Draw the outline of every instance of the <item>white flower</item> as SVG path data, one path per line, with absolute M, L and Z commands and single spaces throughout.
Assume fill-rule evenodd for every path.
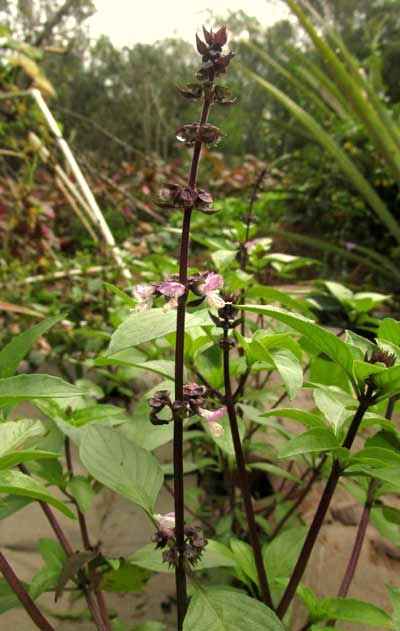
M 218 438 L 224 435 L 224 430 L 223 426 L 219 423 L 215 422 L 209 422 L 208 425 L 210 431 L 215 438 Z
M 225 306 L 225 302 L 219 294 L 219 290 L 213 290 L 215 291 L 210 291 L 206 296 L 207 302 L 210 308 L 212 309 L 216 309 L 217 310 L 222 308 Z
M 155 521 L 158 521 L 160 530 L 169 534 L 171 530 L 175 529 L 175 512 L 170 512 L 163 515 L 161 514 L 154 514 Z

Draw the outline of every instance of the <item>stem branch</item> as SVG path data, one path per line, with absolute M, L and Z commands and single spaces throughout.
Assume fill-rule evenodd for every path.
M 273 608 L 273 604 L 262 557 L 261 548 L 258 536 L 254 512 L 246 469 L 244 454 L 242 448 L 237 419 L 236 409 L 233 397 L 230 376 L 229 347 L 228 330 L 226 326 L 224 329 L 223 348 L 223 360 L 225 395 L 225 400 L 229 418 L 235 453 L 240 486 L 249 529 L 249 536 L 253 551 L 261 593 L 262 600 L 268 607 Z
M 277 608 L 277 615 L 282 619 L 286 612 L 295 594 L 307 565 L 330 504 L 332 498 L 341 474 L 342 470 L 338 460 L 334 459 L 331 472 L 328 479 L 318 507 L 314 517 L 288 585 Z M 346 436 L 343 444 L 343 448 L 350 449 L 363 417 L 371 402 L 371 393 L 369 390 L 360 399 L 358 408 Z
M 6 559 L 4 555 L 0 552 L 0 570 L 9 586 L 13 591 L 31 619 L 39 630 L 44 631 L 55 631 L 53 627 L 42 614 L 32 599 L 26 591 Z
M 106 627 L 101 617 L 92 593 L 88 585 L 86 577 L 82 569 L 78 574 L 79 581 L 79 585 L 84 595 L 98 631 L 110 631 Z M 49 522 L 56 536 L 68 557 L 70 557 L 74 554 L 73 550 L 58 521 L 49 505 L 43 501 L 38 501 Z M 31 474 L 24 464 L 19 464 L 19 468 L 26 476 Z

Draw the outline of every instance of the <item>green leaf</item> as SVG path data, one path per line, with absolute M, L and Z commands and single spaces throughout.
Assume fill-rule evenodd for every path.
M 103 282 L 104 287 L 122 299 L 124 303 L 133 308 L 137 305 L 137 301 L 132 298 L 118 287 L 112 284 L 107 282 Z
M 392 297 L 389 295 L 385 295 L 374 292 L 357 292 L 349 302 L 350 306 L 351 306 L 359 313 L 368 313 L 374 309 L 378 305 L 385 301 L 389 300 Z
M 82 462 L 92 476 L 106 486 L 110 488 L 115 492 L 129 499 L 143 508 L 149 514 L 153 513 L 154 505 L 163 482 L 163 477 L 161 469 L 156 459 L 146 450 L 127 441 L 118 430 L 105 427 L 92 425 L 86 428 L 80 447 L 80 455 Z
M 196 590 L 192 598 L 184 620 L 183 631 L 250 631 L 285 631 L 285 628 L 273 611 L 263 604 L 239 591 L 224 587 L 212 587 Z
M 378 364 L 373 364 L 363 361 L 355 359 L 353 365 L 353 371 L 354 377 L 359 385 L 361 391 L 364 386 L 367 379 L 371 376 L 379 373 L 386 369 Z
M 214 252 L 210 255 L 215 266 L 218 271 L 222 271 L 226 269 L 235 259 L 238 251 L 236 250 L 230 250 L 222 249 Z
M 374 385 L 379 389 L 379 400 L 391 396 L 400 392 L 400 366 L 395 366 L 388 368 L 384 369 L 380 372 L 372 377 Z
M 41 594 L 47 591 L 54 590 L 57 584 L 60 574 L 60 570 L 57 571 L 51 568 L 46 565 L 44 565 L 35 573 L 31 580 L 29 588 L 29 594 L 33 600 L 37 599 Z
M 22 606 L 17 597 L 4 578 L 0 577 L 0 615 L 11 609 Z M 24 585 L 25 589 L 28 586 Z
M 396 345 L 400 345 L 400 322 L 397 321 L 391 318 L 384 318 L 380 323 L 378 329 L 378 337 L 392 343 Z
M 325 424 L 322 418 L 312 413 L 301 409 L 293 408 L 276 408 L 260 414 L 261 417 L 267 417 L 272 416 L 281 417 L 289 419 L 294 420 L 306 426 L 311 428 L 315 427 L 326 428 Z
M 346 330 L 345 341 L 352 347 L 353 357 L 362 361 L 366 353 L 370 354 L 376 349 L 376 345 L 371 341 L 357 334 L 352 331 Z
M 34 438 L 45 435 L 46 430 L 42 422 L 37 420 L 23 419 L 13 421 L 8 421 L 0 424 L 0 456 L 2 456 L 18 449 Z
M 302 386 L 303 382 L 303 370 L 301 365 L 296 357 L 291 351 L 284 349 L 277 350 L 272 348 L 270 352 L 277 370 L 279 373 L 285 385 L 289 399 L 293 400 Z
M 136 312 L 129 316 L 116 330 L 112 336 L 110 344 L 105 354 L 106 357 L 112 356 L 117 353 L 127 348 L 141 344 L 164 336 L 176 331 L 176 312 L 172 311 L 164 313 L 162 309 L 157 308 L 141 312 Z M 195 313 L 186 315 L 185 328 L 196 326 L 212 325 L 207 309 Z
M 343 285 L 337 282 L 331 281 L 324 281 L 324 284 L 330 292 L 339 302 L 344 303 L 349 300 L 353 298 L 353 292 L 349 289 Z
M 154 426 L 149 421 L 149 408 L 148 399 L 151 395 L 151 391 L 144 394 L 141 399 L 135 407 L 132 415 L 128 418 L 127 422 L 120 426 L 119 430 L 128 440 L 145 449 L 151 451 L 171 441 L 173 437 L 174 424 L 170 423 L 167 425 Z M 173 382 L 163 383 L 166 387 L 159 383 L 156 389 L 169 389 L 173 392 Z
M 72 479 L 69 483 L 68 487 L 75 500 L 76 501 L 81 512 L 84 513 L 90 505 L 92 499 L 96 493 L 87 477 L 76 475 Z
M 260 330 L 255 333 L 255 339 L 259 340 L 265 347 L 270 350 L 275 348 L 280 349 L 284 348 L 290 351 L 297 359 L 300 364 L 303 358 L 302 349 L 299 343 L 294 340 L 291 334 L 287 333 L 281 333 L 271 334 L 266 331 Z
M 351 413 L 349 410 L 357 405 L 357 401 L 346 392 L 334 386 L 316 387 L 313 392 L 314 401 L 316 405 L 328 421 L 337 436 L 342 425 Z
M 309 453 L 337 450 L 341 448 L 341 446 L 331 429 L 326 428 L 313 428 L 300 435 L 295 437 L 289 441 L 278 450 L 278 458 L 288 458 Z
M 400 509 L 393 507 L 386 506 L 382 506 L 382 513 L 385 519 L 390 522 L 396 524 L 400 525 Z
M 87 407 L 76 410 L 73 413 L 68 419 L 70 423 L 77 427 L 93 422 L 106 421 L 113 423 L 117 421 L 121 422 L 125 422 L 126 420 L 125 410 L 117 406 L 106 404 L 98 404 L 96 405 Z
M 55 601 L 57 601 L 62 595 L 66 585 L 74 576 L 90 562 L 95 560 L 98 555 L 98 551 L 94 549 L 90 550 L 77 551 L 65 558 L 62 569 L 58 579 L 55 591 Z
M 238 539 L 232 538 L 230 541 L 230 546 L 237 564 L 241 569 L 251 580 L 254 584 L 259 585 L 258 575 L 253 552 L 252 547 L 247 543 Z
M 247 466 L 251 469 L 254 469 L 264 471 L 273 475 L 287 479 L 297 483 L 301 483 L 301 479 L 288 471 L 287 470 L 266 462 L 255 462 Z
M 303 370 L 298 358 L 299 353 L 301 359 L 301 348 L 291 339 L 292 345 L 288 340 L 291 338 L 288 335 L 268 336 L 261 338 L 256 334 L 249 344 L 240 334 L 236 334 L 246 352 L 247 360 L 249 365 L 253 365 L 257 362 L 264 362 L 269 366 L 278 371 L 285 385 L 288 395 L 291 400 L 295 397 L 302 385 L 303 381 Z M 293 346 L 296 348 L 274 348 L 274 346 Z M 204 374 L 201 368 L 200 371 Z
M 276 302 L 287 308 L 302 312 L 305 316 L 312 317 L 312 312 L 306 302 L 292 297 L 288 294 L 273 287 L 268 287 L 261 285 L 257 285 L 246 292 L 246 297 L 253 298 L 259 301 L 261 300 L 265 300 L 269 302 Z
M 393 620 L 397 626 L 396 629 L 400 628 L 400 588 L 394 587 L 389 585 L 385 585 L 390 594 L 391 601 L 393 612 Z
M 8 469 L 14 467 L 19 464 L 26 462 L 37 460 L 53 459 L 57 459 L 59 455 L 57 453 L 44 451 L 34 450 L 23 450 L 10 453 L 0 457 L 0 470 L 4 469 Z
M 366 457 L 365 460 L 369 466 L 365 466 L 357 467 L 357 471 L 358 470 L 364 471 L 367 475 L 382 481 L 390 485 L 400 493 L 399 465 L 395 466 L 387 466 L 383 468 L 378 465 L 382 466 L 382 462 L 378 460 L 370 460 Z M 357 459 L 355 455 L 354 464 L 357 464 Z M 353 457 L 350 462 L 353 464 Z M 360 459 L 360 462 L 363 462 L 363 459 Z
M 392 543 L 395 547 L 400 547 L 400 528 L 397 524 L 387 521 L 383 514 L 381 510 L 373 508 L 371 511 L 370 516 L 371 522 L 373 525 L 385 539 Z M 397 487 L 393 487 L 394 490 Z
M 66 382 L 59 378 L 43 374 L 24 374 L 13 377 L 6 378 L 0 380 L 0 405 L 4 406 L 16 403 L 20 401 L 45 398 L 62 398 L 73 397 L 84 394 L 80 389 Z
M 351 598 L 333 598 L 320 601 L 316 614 L 320 620 L 326 620 L 335 619 L 340 621 L 379 627 L 383 629 L 396 629 L 388 613 L 372 604 Z
M 39 550 L 45 564 L 32 578 L 29 590 L 30 596 L 35 599 L 46 591 L 55 589 L 60 575 L 63 569 L 63 566 L 66 559 L 66 554 L 61 545 L 58 541 L 43 539 L 39 541 Z
M 64 318 L 65 314 L 55 316 L 42 321 L 14 338 L 0 351 L 0 378 L 5 378 L 13 376 L 17 369 L 19 364 L 35 343 L 37 339 L 57 322 Z
M 347 345 L 335 335 L 320 327 L 310 320 L 300 315 L 293 314 L 277 307 L 273 307 L 257 305 L 234 305 L 239 309 L 265 315 L 276 319 L 288 325 L 310 340 L 317 348 L 319 352 L 324 353 L 341 366 L 350 376 L 352 368 L 353 360 L 351 352 Z
M 123 561 L 118 569 L 111 569 L 103 574 L 101 585 L 101 589 L 111 592 L 135 592 L 140 591 L 144 588 L 150 577 L 149 571 L 137 566 Z
M 9 471 L 0 471 L 0 492 L 9 493 L 16 495 L 20 495 L 41 501 L 43 501 L 55 507 L 71 519 L 75 519 L 74 515 L 70 510 L 65 503 L 49 494 L 46 487 L 31 477 L 18 471 Z
M 20 510 L 33 501 L 33 499 L 31 498 L 20 496 L 9 495 L 0 499 L 0 520 L 6 518 L 16 512 Z
M 285 578 L 289 577 L 292 571 L 303 544 L 308 529 L 305 527 L 297 527 L 284 530 L 277 535 L 273 541 L 263 546 L 263 558 L 264 564 L 267 574 L 271 581 L 278 578 Z
M 393 467 L 397 466 L 400 467 L 400 453 L 394 449 L 389 449 L 382 447 L 365 447 L 354 454 L 351 458 L 351 464 L 358 463 L 366 464 L 375 467 Z
M 131 631 L 166 631 L 166 627 L 163 623 L 154 621 L 146 621 L 148 622 L 141 623 L 132 628 Z

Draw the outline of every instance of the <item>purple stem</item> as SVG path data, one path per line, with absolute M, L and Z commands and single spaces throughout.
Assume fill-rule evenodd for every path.
M 304 500 L 318 476 L 326 459 L 325 455 L 321 460 L 319 464 L 315 469 L 309 479 L 307 483 L 301 491 L 296 500 L 290 508 L 280 520 L 275 527 L 272 532 L 270 536 L 270 540 L 274 539 L 287 521 Z
M 99 611 L 105 627 L 106 631 L 112 631 L 111 627 L 110 618 L 104 596 L 98 585 L 99 573 L 95 570 L 91 570 L 90 573 L 91 580 Z M 92 550 L 93 548 L 91 544 L 85 516 L 80 509 L 76 500 L 72 496 L 72 502 L 74 503 L 78 518 L 82 541 L 85 550 Z M 74 477 L 71 451 L 71 446 L 69 437 L 65 437 L 65 454 L 68 474 L 70 479 Z
M 237 418 L 236 409 L 233 397 L 230 376 L 229 348 L 228 329 L 224 327 L 223 350 L 223 361 L 225 393 L 225 400 L 228 413 L 235 452 L 238 475 L 249 531 L 249 536 L 253 551 L 261 593 L 262 600 L 268 607 L 273 608 L 273 604 L 263 561 L 260 543 L 258 536 L 257 529 L 248 478 L 246 470 L 246 465 L 239 432 Z
M 43 631 L 55 631 L 54 628 L 41 613 L 34 602 L 26 591 L 6 559 L 0 551 L 0 570 L 9 586 L 13 591 L 37 628 Z
M 335 459 L 332 465 L 332 469 L 328 479 L 318 507 L 312 522 L 298 559 L 286 589 L 278 606 L 277 611 L 278 617 L 282 619 L 286 612 L 295 594 L 304 573 L 331 501 L 342 471 L 339 461 Z M 349 429 L 343 444 L 343 448 L 350 449 L 363 417 L 366 411 L 371 404 L 371 392 L 368 388 L 368 392 L 361 397 L 358 408 Z
M 98 631 L 109 631 L 104 624 L 103 620 L 101 617 L 92 593 L 87 584 L 87 580 L 83 571 L 78 572 L 79 585 L 82 590 L 95 623 Z M 56 536 L 63 548 L 67 556 L 70 557 L 74 554 L 71 546 L 60 526 L 50 506 L 45 501 L 38 501 L 49 522 Z M 23 464 L 19 464 L 19 468 L 24 474 L 29 476 L 31 475 L 28 469 Z
M 374 492 L 378 485 L 377 480 L 370 479 L 367 494 L 362 514 L 357 531 L 356 537 L 349 561 L 341 584 L 338 593 L 338 597 L 346 597 L 355 574 L 356 569 L 358 564 L 369 520 L 370 513 L 374 500 Z M 395 395 L 389 399 L 385 415 L 386 420 L 391 420 L 397 398 Z M 332 620 L 327 622 L 326 627 L 335 627 L 336 621 Z
M 187 596 L 186 577 L 183 552 L 184 552 L 184 483 L 183 460 L 183 420 L 177 415 L 174 420 L 173 456 L 174 476 L 175 537 L 178 554 L 178 559 L 175 571 L 177 600 L 177 630 L 181 631 L 183 627 L 183 622 L 187 607 Z M 185 317 L 187 296 L 187 292 L 178 299 L 176 334 L 175 365 L 175 401 L 183 401 L 184 348 Z M 192 208 L 185 208 L 183 220 L 179 261 L 179 282 L 186 286 L 187 282 L 188 256 L 190 232 L 190 224 Z M 188 183 L 189 188 L 193 190 L 196 188 L 198 167 L 202 143 L 202 131 L 207 121 L 211 100 L 211 96 L 204 100 L 197 139 L 194 148 Z

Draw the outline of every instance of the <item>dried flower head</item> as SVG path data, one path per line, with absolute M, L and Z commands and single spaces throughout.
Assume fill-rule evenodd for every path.
M 152 424 L 157 425 L 162 425 L 170 423 L 168 420 L 161 419 L 157 416 L 165 407 L 172 409 L 172 403 L 170 398 L 170 394 L 168 390 L 159 390 L 152 395 L 148 401 L 149 404 L 152 409 L 150 413 L 150 420 Z
M 224 73 L 234 55 L 232 51 L 226 55 L 222 54 L 222 47 L 227 43 L 227 31 L 226 26 L 222 26 L 215 34 L 212 30 L 208 31 L 203 27 L 204 41 L 199 38 L 196 33 L 196 43 L 197 49 L 202 58 L 203 63 L 196 76 L 201 81 L 212 81 L 214 77 Z
M 180 208 L 185 209 L 192 208 L 200 211 L 206 214 L 214 214 L 218 211 L 208 208 L 213 201 L 211 194 L 207 191 L 203 189 L 191 189 L 188 187 L 182 187 L 175 184 L 167 184 L 164 188 L 160 190 L 159 197 L 157 201 L 158 206 L 165 208 Z
M 380 349 L 376 349 L 372 351 L 371 356 L 368 356 L 368 352 L 365 353 L 364 360 L 365 361 L 371 364 L 382 363 L 388 368 L 394 366 L 396 359 L 396 355 Z
M 189 405 L 192 413 L 197 413 L 199 407 L 203 405 L 206 401 L 205 395 L 206 393 L 206 387 L 197 385 L 198 384 L 194 383 L 183 386 L 183 395 L 184 399 Z
M 197 141 L 201 141 L 206 144 L 213 145 L 217 145 L 222 136 L 222 133 L 220 129 L 214 125 L 206 123 L 201 126 L 199 123 L 193 123 L 191 124 L 187 124 L 183 126 L 176 131 L 176 137 L 180 142 L 184 142 L 188 146 L 194 145 Z

